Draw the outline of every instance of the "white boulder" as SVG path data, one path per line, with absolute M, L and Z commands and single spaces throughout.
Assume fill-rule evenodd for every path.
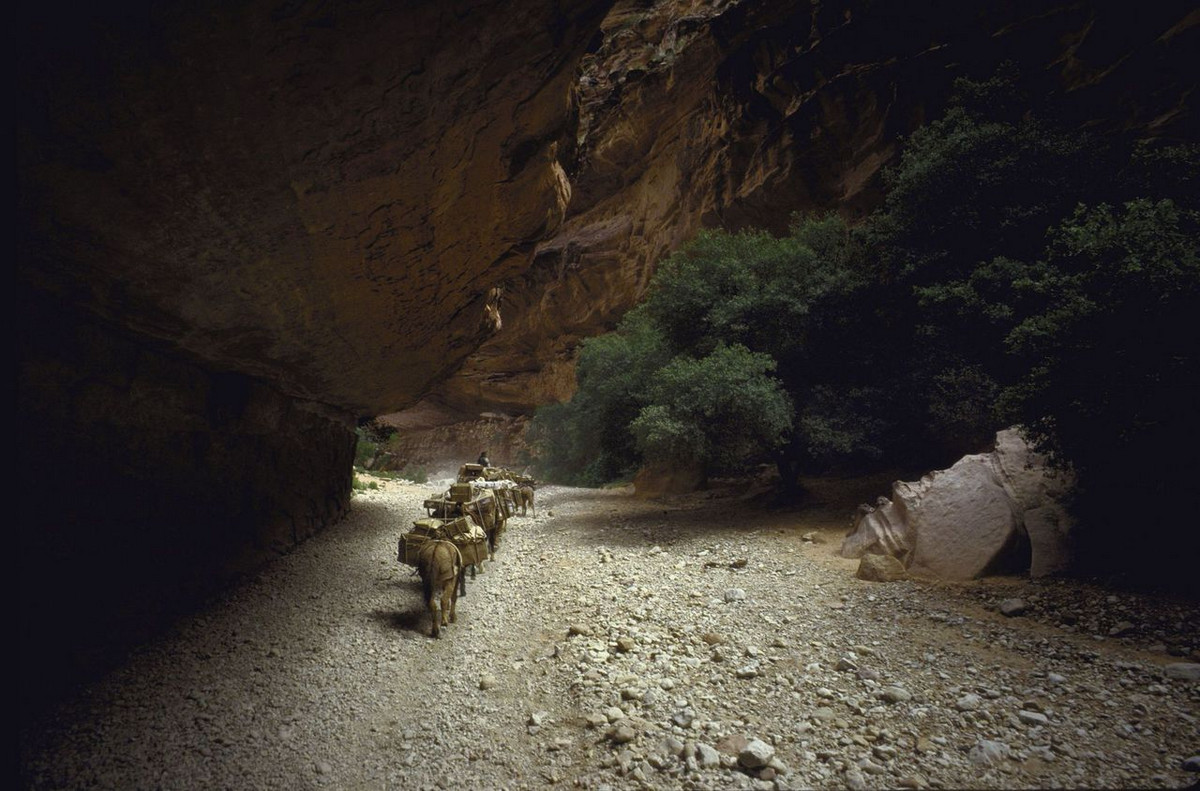
M 861 557 L 868 552 L 895 556 L 913 572 L 948 579 L 973 579 L 1010 557 L 1021 546 L 1029 546 L 1033 577 L 1060 572 L 1070 564 L 1070 519 L 1060 501 L 1072 483 L 1067 476 L 1052 471 L 1014 428 L 998 432 L 993 452 L 966 456 L 949 469 L 932 472 L 916 482 L 895 482 L 891 499 L 880 498 L 875 508 L 862 505 L 855 525 L 842 543 L 841 554 L 846 557 Z

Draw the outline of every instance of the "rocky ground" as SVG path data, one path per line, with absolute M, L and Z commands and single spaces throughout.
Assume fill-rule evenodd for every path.
M 1068 582 L 1002 578 L 961 585 L 916 581 L 873 583 L 854 578 L 856 563 L 835 556 L 850 513 L 840 504 L 784 513 L 763 509 L 728 490 L 672 501 L 638 501 L 626 490 L 540 489 L 536 516 L 512 519 L 497 558 L 460 599 L 458 623 L 432 641 L 416 577 L 395 561 L 396 539 L 435 487 L 388 483 L 356 497 L 351 517 L 136 654 L 112 675 L 39 723 L 20 723 L 21 786 L 36 789 L 507 789 L 569 787 L 596 789 L 1189 787 L 1200 775 L 1200 613 L 1195 603 Z

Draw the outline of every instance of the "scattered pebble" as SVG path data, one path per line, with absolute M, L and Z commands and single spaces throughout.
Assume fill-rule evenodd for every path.
M 459 620 L 431 641 L 416 579 L 394 561 L 396 526 L 421 515 L 419 487 L 389 486 L 337 527 L 315 537 L 169 635 L 143 649 L 60 713 L 64 728 L 42 734 L 21 757 L 24 788 L 416 788 L 501 788 L 575 787 L 589 791 L 721 789 L 1035 787 L 1187 787 L 1200 769 L 1194 736 L 1198 630 L 1195 611 L 1128 593 L 1111 602 L 1098 589 L 1067 580 L 1004 580 L 1025 618 L 999 619 L 982 612 L 998 599 L 992 585 L 869 584 L 856 580 L 835 547 L 779 537 L 778 531 L 721 519 L 697 525 L 695 509 L 594 491 L 583 497 L 551 486 L 538 493 L 562 518 L 512 521 L 497 556 L 458 602 Z

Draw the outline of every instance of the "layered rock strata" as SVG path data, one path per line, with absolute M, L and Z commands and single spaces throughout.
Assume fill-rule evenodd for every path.
M 384 444 L 372 465 L 373 469 L 424 471 L 429 478 L 455 477 L 461 464 L 475 461 L 482 451 L 486 451 L 493 466 L 522 471 L 529 465 L 530 451 L 524 435 L 529 418 L 485 413 L 476 421 L 457 421 L 441 424 L 428 422 L 431 416 L 423 413 L 415 425 L 401 422 L 395 435 Z
M 571 94 L 579 60 L 610 3 L 483 2 L 314 4 L 247 1 L 214 5 L 96 3 L 62 15 L 56 7 L 27 7 L 14 39 L 17 70 L 17 213 L 18 443 L 19 453 L 22 689 L 35 699 L 43 689 L 104 668 L 104 660 L 211 591 L 340 518 L 349 506 L 354 419 L 410 406 L 503 325 L 500 285 L 526 269 L 533 245 L 557 229 L 571 194 L 564 166 L 575 143 Z
M 953 76 L 1015 57 L 1038 95 L 1054 95 L 1080 125 L 1196 139 L 1191 97 L 1197 14 L 1188 3 L 1150 4 L 1129 15 L 1102 3 L 911 4 L 752 2 L 484 2 L 312 4 L 246 0 L 219 5 L 93 4 L 62 15 L 56 6 L 29 6 L 15 32 L 17 177 L 15 325 L 18 329 L 18 492 L 38 492 L 67 465 L 92 482 L 22 511 L 22 634 L 27 670 L 84 664 L 85 643 L 42 645 L 67 606 L 102 591 L 108 635 L 150 622 L 140 609 L 164 609 L 183 579 L 218 580 L 293 541 L 279 525 L 299 524 L 296 535 L 334 521 L 347 505 L 350 421 L 426 403 L 462 417 L 492 411 L 518 415 L 571 392 L 573 358 L 579 339 L 610 328 L 643 293 L 655 262 L 704 225 L 785 227 L 792 210 L 835 207 L 855 216 L 877 199 L 879 168 L 895 154 L 896 140 L 941 108 Z M 43 581 L 59 567 L 72 590 L 49 602 Z M 109 586 L 79 558 L 102 551 L 95 566 L 121 585 Z
M 1106 3 L 908 3 L 675 0 L 668 2 L 618 2 L 603 22 L 597 46 L 582 59 L 577 88 L 580 110 L 576 156 L 567 166 L 573 192 L 562 224 L 552 237 L 534 246 L 531 266 L 504 285 L 505 331 L 488 338 L 455 375 L 434 389 L 431 399 L 467 418 L 482 410 L 524 412 L 572 393 L 572 360 L 580 339 L 612 329 L 623 313 L 643 296 L 655 264 L 702 228 L 756 226 L 784 232 L 794 211 L 837 210 L 852 219 L 864 216 L 881 199 L 881 169 L 895 158 L 902 138 L 943 111 L 958 75 L 989 76 L 1003 61 L 1013 62 L 1034 103 L 1049 102 L 1062 119 L 1095 132 L 1194 141 L 1200 137 L 1194 103 L 1195 52 L 1200 50 L 1200 15 L 1189 2 L 1156 3 L 1130 15 Z
M 19 698 L 30 706 L 66 691 L 72 683 L 104 669 L 123 655 L 130 643 L 150 637 L 166 621 L 340 519 L 349 509 L 351 465 L 355 446 L 353 415 L 317 402 L 288 397 L 266 383 L 236 372 L 217 372 L 132 339 L 90 319 L 69 320 L 58 311 L 19 347 L 18 366 L 22 374 L 17 400 L 18 510 Z

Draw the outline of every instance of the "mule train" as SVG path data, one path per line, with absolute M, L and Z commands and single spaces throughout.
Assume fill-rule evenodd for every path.
M 401 536 L 398 547 L 398 561 L 415 567 L 421 578 L 423 599 L 432 617 L 431 636 L 440 638 L 440 628 L 456 621 L 456 606 L 459 595 L 466 596 L 466 573 L 469 568 L 472 579 L 483 570 L 483 560 L 493 560 L 509 518 L 515 516 L 517 508 L 531 506 L 534 479 L 497 468 L 468 464 L 460 468 L 457 482 L 441 495 L 423 501 L 429 518 L 414 521 L 413 529 Z

